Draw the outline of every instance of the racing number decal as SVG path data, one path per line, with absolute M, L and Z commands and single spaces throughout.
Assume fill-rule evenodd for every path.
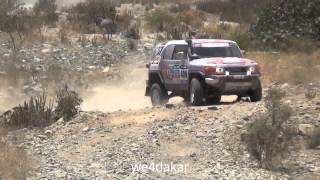
M 168 79 L 173 80 L 188 80 L 188 70 L 186 66 L 184 65 L 169 65 L 167 72 L 167 75 Z

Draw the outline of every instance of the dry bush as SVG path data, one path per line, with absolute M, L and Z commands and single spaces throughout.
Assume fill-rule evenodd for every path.
M 49 25 L 53 25 L 54 23 L 58 21 L 58 15 L 56 14 L 57 6 L 56 0 L 39 0 L 34 4 L 34 8 L 33 9 L 36 16 L 41 22 L 41 24 Z
M 68 86 L 63 87 L 65 88 L 60 89 L 56 92 L 57 104 L 55 110 L 56 116 L 60 118 L 61 117 L 63 117 L 65 121 L 69 121 L 72 118 L 79 112 L 81 103 L 82 103 L 82 100 L 76 92 L 74 91 L 69 90 Z
M 165 32 L 167 37 L 167 39 L 182 39 L 184 35 L 189 32 L 189 30 L 188 25 L 184 22 L 183 21 L 182 16 L 176 14 L 172 14 L 162 10 L 159 10 L 155 11 L 146 17 L 147 25 L 152 31 L 157 32 Z
M 315 128 L 315 131 L 314 129 L 313 134 L 308 141 L 308 147 L 311 148 L 315 148 L 319 146 L 320 146 L 320 128 L 318 127 L 319 128 Z
M 305 94 L 305 97 L 309 100 L 310 100 L 314 99 L 317 95 L 317 90 L 311 87 L 307 87 Z
M 32 163 L 28 156 L 24 150 L 19 148 L 9 146 L 6 144 L 0 141 L 0 178 L 7 179 L 26 179 L 30 174 L 31 169 L 32 171 Z
M 136 50 L 137 48 L 137 44 L 136 40 L 128 38 L 127 41 L 127 45 L 130 50 Z
M 97 17 L 109 18 L 110 19 L 115 20 L 116 14 L 115 8 L 115 4 L 110 0 L 86 0 L 88 1 L 81 2 L 70 8 L 69 13 L 68 20 L 70 24 L 70 26 L 73 30 L 85 33 L 96 33 L 97 31 L 94 24 Z
M 277 164 L 281 162 L 282 158 L 286 155 L 288 151 L 288 147 L 291 142 L 291 140 L 294 136 L 294 133 L 288 125 L 288 121 L 290 118 L 291 112 L 291 108 L 286 105 L 282 103 L 281 99 L 286 95 L 279 90 L 274 88 L 270 89 L 266 98 L 266 104 L 265 104 L 267 111 L 264 113 L 260 114 L 255 117 L 253 122 L 249 125 L 247 137 L 245 139 L 246 146 L 249 153 L 253 157 L 258 161 L 261 167 L 269 169 L 274 169 Z
M 98 47 L 99 43 L 98 42 L 98 38 L 99 37 L 95 36 L 91 39 L 91 43 L 94 47 Z
M 170 5 L 169 11 L 173 13 L 182 12 L 190 10 L 190 4 L 188 4 L 184 2 L 180 2 L 175 4 L 174 3 L 171 7 Z
M 12 111 L 8 111 L 6 114 L 2 115 L 0 120 L 2 125 L 3 125 L 7 127 L 19 128 L 30 127 L 43 127 L 51 124 L 54 120 L 54 116 L 53 112 L 52 103 L 48 102 L 46 97 L 47 96 L 43 95 L 41 96 L 36 97 L 32 97 L 28 100 L 30 101 L 25 101 L 23 105 L 20 105 L 14 108 L 13 109 Z
M 279 53 L 271 52 L 252 52 L 247 54 L 248 58 L 255 60 L 260 64 L 262 73 L 262 78 L 264 83 L 268 84 L 276 82 L 284 83 L 286 82 L 295 84 L 302 83 L 306 83 L 315 82 L 320 80 L 320 63 L 319 59 L 320 55 L 320 50 L 309 54 L 305 53 L 289 53 L 283 52 Z
M 204 22 L 206 21 L 206 17 L 204 12 L 196 10 L 186 10 L 188 11 L 183 11 L 178 15 L 181 17 L 181 21 L 188 25 L 189 25 L 194 28 L 198 28 L 196 29 L 203 27 Z
M 65 24 L 61 24 L 61 26 L 58 33 L 59 38 L 60 42 L 64 44 L 69 44 L 70 46 L 71 42 L 69 38 L 67 27 L 67 25 Z

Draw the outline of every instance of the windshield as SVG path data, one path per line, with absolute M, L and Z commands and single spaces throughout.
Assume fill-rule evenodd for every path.
M 220 43 L 222 45 L 217 45 L 218 43 L 217 43 L 213 45 L 205 45 L 195 44 L 193 50 L 196 55 L 200 58 L 220 57 L 237 57 L 241 58 L 242 56 L 241 52 L 237 45 L 233 43 Z

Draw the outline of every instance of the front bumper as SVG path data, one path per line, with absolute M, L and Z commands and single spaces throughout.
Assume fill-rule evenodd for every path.
M 215 91 L 219 90 L 218 91 L 223 94 L 238 94 L 252 90 L 254 90 L 259 87 L 260 84 L 259 75 L 209 75 L 205 77 L 205 81 L 207 85 L 209 90 L 212 89 Z

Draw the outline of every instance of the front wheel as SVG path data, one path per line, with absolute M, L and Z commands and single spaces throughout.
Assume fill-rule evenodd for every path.
M 261 83 L 259 80 L 258 87 L 256 89 L 251 91 L 249 95 L 250 97 L 251 102 L 256 102 L 261 101 L 262 97 L 262 90 Z
M 198 106 L 202 105 L 203 104 L 204 94 L 204 89 L 202 83 L 197 79 L 195 78 L 191 80 L 190 87 L 190 101 L 191 105 Z
M 153 106 L 160 106 L 166 104 L 168 102 L 169 98 L 166 90 L 163 88 L 157 83 L 156 83 L 152 85 L 151 90 L 151 101 Z

